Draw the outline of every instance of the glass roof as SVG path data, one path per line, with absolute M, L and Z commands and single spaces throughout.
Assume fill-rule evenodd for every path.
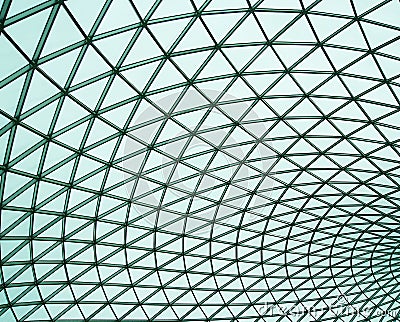
M 399 258 L 400 152 L 400 1 L 393 0 L 60 0 L 0 0 L 0 260 L 0 321 L 110 320 L 166 321 L 397 321 L 400 314 Z M 313 308 L 313 315 L 286 313 L 285 308 Z M 347 315 L 336 309 L 342 305 L 360 308 L 360 313 Z M 285 313 L 273 311 L 277 304 Z

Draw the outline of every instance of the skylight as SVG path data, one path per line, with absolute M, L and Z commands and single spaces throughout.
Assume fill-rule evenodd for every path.
M 124 0 L 46 1 L 0 0 L 0 191 L 1 195 L 0 238 L 0 321 L 112 320 L 134 321 L 394 321 L 400 307 L 399 267 L 400 143 L 400 2 L 395 0 Z M 285 313 L 292 307 L 312 309 L 315 315 Z M 358 307 L 348 318 L 338 307 Z

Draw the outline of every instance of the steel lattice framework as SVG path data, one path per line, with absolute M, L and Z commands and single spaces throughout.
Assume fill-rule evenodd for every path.
M 380 314 L 400 310 L 399 264 L 400 146 L 400 3 L 396 0 L 56 0 L 0 0 L 0 201 L 0 321 L 124 320 L 130 321 L 399 321 L 395 314 Z M 313 307 L 317 312 L 297 316 L 264 309 L 276 304 L 285 307 Z M 333 310 L 343 304 L 371 309 L 350 315 Z

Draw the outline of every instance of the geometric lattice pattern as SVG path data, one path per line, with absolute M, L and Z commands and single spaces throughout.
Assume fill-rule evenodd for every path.
M 0 321 L 116 320 L 149 321 L 396 321 L 400 318 L 375 314 L 380 310 L 399 310 L 400 238 L 400 3 L 396 0 L 202 0 L 0 0 L 0 261 Z M 318 308 L 316 317 L 269 315 L 261 310 L 265 303 Z M 352 305 L 373 307 L 369 313 L 345 316 L 325 307 L 335 306 L 340 294 Z

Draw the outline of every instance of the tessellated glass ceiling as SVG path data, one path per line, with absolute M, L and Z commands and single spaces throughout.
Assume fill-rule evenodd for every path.
M 0 321 L 313 321 L 398 321 L 398 317 L 378 314 L 380 310 L 399 310 L 400 178 L 400 2 L 394 0 L 51 0 L 0 0 L 0 261 Z M 274 314 L 264 311 L 265 304 L 319 308 L 315 316 Z M 332 310 L 341 295 L 350 306 L 372 307 L 371 312 L 347 316 Z

